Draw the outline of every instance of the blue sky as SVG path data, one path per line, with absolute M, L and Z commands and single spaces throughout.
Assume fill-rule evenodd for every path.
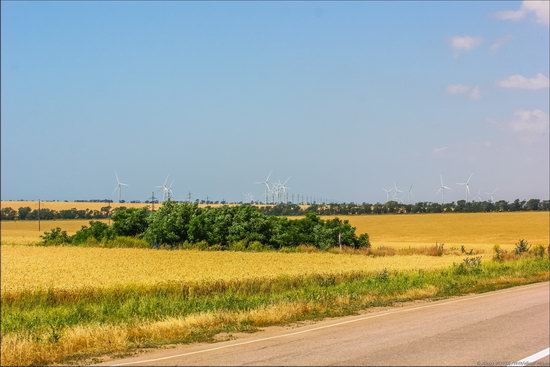
M 2 2 L 2 95 L 1 199 L 80 199 L 112 197 L 115 169 L 128 187 L 122 198 L 143 200 L 170 174 L 174 180 L 175 199 L 184 199 L 190 190 L 192 197 L 240 200 L 246 192 L 262 199 L 262 186 L 253 184 L 273 169 L 275 178 L 290 178 L 291 192 L 323 196 L 345 201 L 385 201 L 383 189 L 395 183 L 402 189 L 412 184 L 415 200 L 435 201 L 440 173 L 453 191 L 448 194 L 450 201 L 465 197 L 457 183 L 474 173 L 471 184 L 474 196 L 498 188 L 497 199 L 548 198 L 549 175 L 548 116 L 549 35 L 548 3 L 494 2 L 109 2 Z

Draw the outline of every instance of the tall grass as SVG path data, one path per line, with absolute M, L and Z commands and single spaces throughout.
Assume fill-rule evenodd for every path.
M 253 330 L 258 327 L 301 320 L 350 314 L 367 307 L 388 305 L 394 302 L 430 298 L 439 298 L 474 292 L 480 292 L 549 279 L 549 260 L 540 258 L 527 258 L 509 262 L 492 262 L 481 264 L 472 261 L 444 269 L 428 271 L 423 270 L 399 272 L 388 271 L 306 275 L 238 280 L 226 280 L 160 284 L 152 286 L 129 286 L 113 289 L 52 290 L 13 292 L 2 295 L 2 365 L 63 363 L 87 356 L 176 342 L 207 341 L 221 331 Z

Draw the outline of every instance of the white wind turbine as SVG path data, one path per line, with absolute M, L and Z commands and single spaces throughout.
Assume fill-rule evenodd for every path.
M 407 194 L 408 192 L 408 203 L 411 204 L 412 192 L 413 185 L 411 184 L 409 188 Z
M 270 193 L 272 190 L 269 184 L 269 180 L 271 176 L 272 172 L 272 170 L 268 175 L 264 181 L 256 182 L 254 183 L 256 184 L 260 184 L 265 185 L 265 203 L 267 206 L 268 202 L 268 197 Z
M 117 190 L 118 192 L 118 200 L 120 203 L 121 199 L 122 186 L 129 186 L 125 183 L 122 183 L 119 179 L 117 172 L 115 170 L 115 174 L 117 183 L 113 192 L 114 194 Z
M 386 202 L 389 202 L 389 198 L 390 194 L 393 190 L 392 188 L 389 189 L 383 188 L 383 190 L 386 194 Z
M 394 189 L 393 187 L 394 194 L 394 198 L 396 202 L 399 202 L 399 194 L 402 193 L 403 193 L 403 191 L 397 188 L 396 183 L 394 183 Z
M 442 175 L 440 175 L 440 186 L 436 193 L 437 194 L 439 194 L 441 191 L 442 203 L 443 205 L 444 203 L 444 194 L 445 190 L 451 190 L 451 188 L 447 186 L 444 185 Z
M 283 182 L 280 187 L 282 191 L 283 197 L 284 202 L 287 203 L 288 201 L 288 192 L 287 190 L 291 187 L 286 186 L 291 177 L 289 177 Z
M 481 192 L 479 189 L 477 196 L 476 194 L 475 200 L 479 202 L 483 201 L 481 194 Z
M 457 183 L 457 185 L 465 186 L 466 192 L 466 202 L 468 202 L 470 197 L 470 188 L 469 183 L 473 175 L 473 172 L 469 177 L 467 181 L 462 183 Z
M 498 189 L 499 188 L 495 188 L 492 192 L 486 193 L 490 198 L 490 202 L 494 202 L 494 196 L 496 193 Z
M 168 175 L 165 180 L 163 184 L 160 186 L 156 186 L 157 189 L 159 189 L 159 191 L 162 191 L 163 196 L 163 200 L 164 202 L 167 198 L 170 199 L 170 196 L 172 192 L 171 190 L 171 186 L 173 183 L 167 186 L 169 175 Z

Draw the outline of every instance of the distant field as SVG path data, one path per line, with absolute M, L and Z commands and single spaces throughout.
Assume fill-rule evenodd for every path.
M 38 230 L 38 221 L 0 221 L 1 233 L 1 241 L 4 243 L 27 244 L 39 241 L 41 240 L 40 235 L 42 235 L 44 231 L 49 231 L 55 227 L 59 227 L 71 234 L 73 234 L 83 226 L 88 225 L 90 220 L 55 220 L 41 221 L 41 231 Z M 104 222 L 108 220 L 100 220 Z
M 83 210 L 87 209 L 94 210 L 100 210 L 101 208 L 109 205 L 109 203 L 103 202 L 80 202 L 46 201 L 41 201 L 41 209 L 49 209 L 58 211 L 61 210 L 72 209 Z M 16 210 L 21 207 L 29 207 L 33 209 L 38 209 L 38 201 L 1 201 L 1 207 L 10 207 Z M 118 203 L 114 202 L 110 203 L 112 208 L 125 206 L 126 207 L 140 207 L 149 206 L 152 204 L 140 203 Z
M 489 250 L 496 244 L 503 245 L 504 248 L 510 248 L 520 239 L 525 239 L 534 244 L 548 245 L 549 241 L 550 214 L 546 212 L 512 212 L 508 213 L 460 213 L 438 214 L 376 215 L 346 216 L 338 216 L 342 219 L 348 219 L 352 225 L 356 227 L 359 233 L 368 232 L 374 245 L 386 245 L 394 247 L 423 246 L 432 246 L 437 242 L 456 247 L 462 245 Z
M 523 238 L 534 244 L 548 245 L 549 238 L 550 216 L 548 212 L 518 212 L 514 213 L 481 213 L 382 215 L 338 216 L 342 219 L 348 219 L 352 225 L 357 227 L 358 233 L 368 232 L 374 246 L 384 245 L 398 248 L 412 246 L 432 246 L 436 243 L 445 243 L 447 247 L 464 245 L 468 248 L 474 248 L 490 251 L 493 245 L 498 244 L 510 249 L 518 240 Z M 15 221 L 1 222 L 1 237 L 3 242 L 21 244 L 39 241 L 43 231 L 58 227 L 72 233 L 89 223 L 89 220 L 71 220 L 59 221 L 41 221 L 42 233 L 38 231 L 38 223 L 34 221 Z

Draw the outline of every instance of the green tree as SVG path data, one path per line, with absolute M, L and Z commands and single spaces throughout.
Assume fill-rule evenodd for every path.
M 113 222 L 112 227 L 116 235 L 123 236 L 138 236 L 143 234 L 147 229 L 149 223 L 148 220 L 150 213 L 149 208 L 132 208 L 121 207 L 114 209 L 111 218 Z

